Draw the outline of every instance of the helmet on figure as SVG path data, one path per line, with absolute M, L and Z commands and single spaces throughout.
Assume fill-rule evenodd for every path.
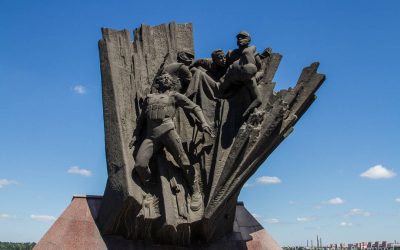
M 183 63 L 188 66 L 193 62 L 194 56 L 192 53 L 183 51 L 179 51 L 177 54 L 177 62 L 182 63 Z
M 245 31 L 243 31 L 239 32 L 236 36 L 237 40 L 237 45 L 240 47 L 249 45 L 251 41 L 251 37 L 249 33 Z

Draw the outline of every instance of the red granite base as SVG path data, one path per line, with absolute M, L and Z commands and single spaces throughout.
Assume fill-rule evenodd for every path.
M 172 246 L 150 245 L 143 242 L 135 242 L 130 240 L 126 240 L 121 237 L 111 236 L 102 236 L 99 231 L 95 222 L 101 204 L 102 196 L 74 196 L 71 203 L 34 248 L 36 250 L 57 250 L 61 249 L 65 250 L 94 249 L 104 250 L 107 249 L 122 249 L 133 250 L 140 249 L 155 250 L 160 249 L 164 250 L 173 249 L 194 249 L 215 250 L 219 249 L 230 250 L 237 250 L 248 249 L 261 250 L 265 249 L 272 250 L 280 250 L 282 249 L 246 209 L 242 203 L 238 203 L 236 210 L 236 215 L 234 227 L 234 231 L 231 236 L 220 240 L 207 246 L 198 246 L 182 247 Z

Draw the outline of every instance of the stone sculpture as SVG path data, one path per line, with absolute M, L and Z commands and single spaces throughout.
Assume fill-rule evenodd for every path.
M 209 59 L 200 59 L 195 61 L 191 66 L 192 69 L 196 69 L 205 71 L 214 81 L 218 82 L 222 76 L 226 73 L 226 57 L 224 51 L 221 49 L 215 49 L 211 54 L 211 60 Z
M 157 92 L 147 95 L 145 99 L 141 114 L 138 119 L 137 126 L 134 136 L 130 144 L 131 149 L 136 141 L 135 139 L 137 135 L 145 134 L 145 138 L 141 143 L 135 158 L 135 165 L 134 170 L 138 173 L 144 188 L 151 188 L 148 186 L 155 183 L 151 181 L 154 177 L 150 171 L 149 164 L 150 160 L 155 153 L 156 155 L 162 146 L 165 146 L 179 167 L 181 166 L 183 175 L 188 182 L 192 187 L 192 193 L 190 207 L 193 211 L 197 211 L 202 201 L 198 175 L 193 179 L 190 178 L 190 170 L 191 164 L 185 152 L 179 136 L 176 131 L 173 119 L 175 115 L 177 106 L 183 108 L 186 112 L 194 114 L 200 124 L 200 129 L 215 137 L 214 133 L 206 121 L 200 107 L 183 95 L 171 90 L 173 87 L 173 78 L 168 73 L 164 73 L 156 77 L 155 82 Z M 147 131 L 142 131 L 143 122 L 147 122 Z M 173 184 L 173 188 L 176 193 L 181 191 L 177 189 L 177 185 Z
M 256 65 L 256 46 L 250 46 L 251 37 L 249 33 L 243 31 L 238 33 L 236 37 L 237 41 L 238 49 L 232 50 L 234 51 L 229 51 L 226 57 L 226 61 L 228 68 L 226 73 L 218 83 L 219 94 L 223 95 L 234 85 L 242 85 L 247 87 L 249 93 L 252 100 L 249 106 L 243 114 L 244 118 L 255 108 L 261 105 L 261 95 L 258 89 L 256 80 L 256 76 L 257 72 L 261 69 L 261 65 Z
M 318 63 L 313 63 L 303 70 L 295 87 L 275 92 L 273 78 L 282 56 L 267 49 L 259 55 L 255 47 L 250 45 L 250 34 L 241 31 L 237 36 L 238 48 L 224 55 L 223 51 L 217 50 L 212 55 L 212 60 L 196 60 L 192 65 L 194 50 L 191 24 L 179 24 L 171 23 L 152 27 L 144 25 L 135 30 L 133 44 L 128 30 L 102 29 L 103 39 L 99 42 L 102 77 L 108 180 L 96 223 L 103 235 L 118 235 L 130 240 L 147 241 L 159 244 L 182 245 L 209 243 L 229 235 L 233 231 L 237 198 L 242 187 L 262 163 L 293 129 L 294 125 L 315 99 L 315 93 L 325 79 L 324 75 L 317 73 Z
M 177 86 L 176 88 L 179 92 L 184 93 L 185 93 L 192 79 L 192 75 L 188 67 L 192 64 L 194 56 L 190 53 L 182 51 L 181 51 L 177 53 L 177 61 L 162 67 L 160 69 L 161 72 L 169 73 L 174 79 Z

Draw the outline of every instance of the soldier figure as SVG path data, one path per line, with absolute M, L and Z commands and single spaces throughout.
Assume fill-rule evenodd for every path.
M 194 55 L 188 52 L 181 51 L 177 53 L 177 62 L 174 62 L 165 66 L 163 70 L 164 73 L 167 73 L 171 75 L 174 80 L 175 84 L 177 85 L 176 88 L 180 93 L 185 93 L 188 87 L 188 86 L 192 79 L 192 75 L 189 69 L 189 67 L 192 63 L 194 58 Z
M 261 69 L 261 65 L 257 59 L 256 48 L 255 46 L 250 46 L 251 37 L 248 32 L 242 31 L 236 36 L 237 40 L 238 49 L 233 50 L 228 52 L 226 58 L 226 63 L 228 67 L 226 74 L 220 79 L 218 86 L 221 97 L 222 96 L 226 95 L 229 91 L 232 85 L 245 85 L 249 90 L 251 97 L 253 101 L 252 102 L 242 116 L 247 116 L 253 109 L 261 105 L 261 96 L 257 86 L 256 76 L 258 71 Z
M 155 78 L 155 89 L 159 92 L 148 94 L 145 100 L 142 112 L 138 119 L 137 126 L 134 137 L 130 144 L 130 149 L 134 144 L 136 135 L 140 134 L 144 122 L 146 121 L 146 135 L 138 150 L 134 168 L 144 185 L 148 185 L 151 179 L 151 172 L 149 166 L 149 162 L 152 156 L 165 146 L 168 151 L 183 170 L 184 177 L 189 183 L 192 189 L 191 204 L 190 206 L 193 211 L 197 211 L 201 207 L 202 201 L 202 197 L 199 184 L 199 177 L 195 174 L 194 181 L 189 176 L 190 161 L 185 152 L 179 136 L 174 126 L 173 118 L 178 107 L 183 108 L 185 112 L 192 113 L 200 123 L 200 130 L 209 134 L 213 137 L 215 136 L 213 131 L 206 121 L 200 107 L 191 101 L 185 96 L 170 89 L 173 87 L 173 79 L 167 72 Z
M 194 62 L 190 67 L 191 69 L 196 68 L 202 69 L 215 81 L 219 81 L 219 80 L 226 72 L 227 67 L 226 66 L 226 59 L 224 51 L 221 49 L 217 49 L 212 52 L 211 56 L 211 60 L 209 59 L 199 59 Z

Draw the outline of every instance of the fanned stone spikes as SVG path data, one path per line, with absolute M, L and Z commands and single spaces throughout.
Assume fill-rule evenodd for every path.
M 242 115 L 252 101 L 246 87 L 240 87 L 227 99 L 218 99 L 210 86 L 203 84 L 208 78 L 199 72 L 193 74 L 193 78 L 200 83 L 194 94 L 187 96 L 201 108 L 207 122 L 213 126 L 216 134 L 215 139 L 200 131 L 193 118 L 179 109 L 174 119 L 175 126 L 191 164 L 190 170 L 194 176 L 198 176 L 202 195 L 202 205 L 193 212 L 193 191 L 180 168 L 169 151 L 164 149 L 154 155 L 149 165 L 153 181 L 151 185 L 144 185 L 134 171 L 136 148 L 129 149 L 130 141 L 137 126 L 136 122 L 144 107 L 143 103 L 146 96 L 151 91 L 155 77 L 163 66 L 175 62 L 177 52 L 184 51 L 194 55 L 192 25 L 171 23 L 152 27 L 144 25 L 134 31 L 134 42 L 127 30 L 118 31 L 110 29 L 102 29 L 103 39 L 99 41 L 102 80 L 108 180 L 97 222 L 102 235 L 120 235 L 128 239 L 150 241 L 154 243 L 176 245 L 188 245 L 199 242 L 208 243 L 231 235 L 234 229 L 237 198 L 243 185 L 281 142 L 290 134 L 295 124 L 315 99 L 315 93 L 326 78 L 317 72 L 319 63 L 313 63 L 303 70 L 296 85 L 292 88 L 275 92 L 273 78 L 283 55 L 272 53 L 262 60 L 263 76 L 257 86 L 263 103 L 244 119 Z

